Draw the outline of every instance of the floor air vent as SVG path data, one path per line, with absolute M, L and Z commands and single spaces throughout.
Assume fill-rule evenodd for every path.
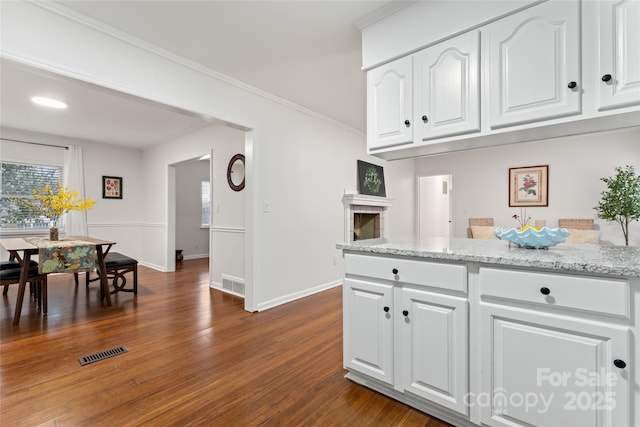
M 116 348 L 96 353 L 86 356 L 80 357 L 78 360 L 81 366 L 85 365 L 118 355 L 125 353 L 128 351 L 126 347 L 121 346 Z

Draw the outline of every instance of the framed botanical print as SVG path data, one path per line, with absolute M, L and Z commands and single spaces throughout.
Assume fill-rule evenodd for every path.
M 122 177 L 104 176 L 102 178 L 102 199 L 123 199 L 123 182 Z
M 513 168 L 509 168 L 509 207 L 548 206 L 548 165 L 541 166 L 530 166 Z

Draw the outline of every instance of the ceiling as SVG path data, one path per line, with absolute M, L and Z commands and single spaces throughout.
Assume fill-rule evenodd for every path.
M 366 120 L 366 80 L 361 68 L 361 38 L 354 22 L 404 6 L 410 2 L 331 0 L 315 1 L 299 0 L 277 1 L 86 1 L 57 1 L 62 6 L 244 83 L 324 115 L 358 131 L 364 132 Z M 7 127 L 142 148 L 167 141 L 190 132 L 208 123 L 202 118 L 105 89 L 13 63 L 3 59 L 0 63 L 0 124 Z M 55 95 L 66 101 L 70 108 L 63 111 L 49 111 L 31 104 L 29 97 L 43 94 Z

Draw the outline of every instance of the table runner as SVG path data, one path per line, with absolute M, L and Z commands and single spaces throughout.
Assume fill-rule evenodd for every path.
M 67 239 L 52 241 L 43 237 L 24 238 L 24 240 L 38 248 L 39 256 L 39 273 L 77 272 L 84 271 L 89 271 L 95 269 L 96 255 L 96 249 L 95 245 L 81 240 Z

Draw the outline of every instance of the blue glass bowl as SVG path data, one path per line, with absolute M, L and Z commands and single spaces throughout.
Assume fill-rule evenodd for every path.
M 495 232 L 497 237 L 501 239 L 517 245 L 523 248 L 532 248 L 537 249 L 546 248 L 564 242 L 569 234 L 569 230 L 562 228 L 554 228 L 544 227 L 540 230 L 536 230 L 533 228 L 528 228 L 523 231 L 513 228 L 505 230 L 501 228 L 497 228 Z

